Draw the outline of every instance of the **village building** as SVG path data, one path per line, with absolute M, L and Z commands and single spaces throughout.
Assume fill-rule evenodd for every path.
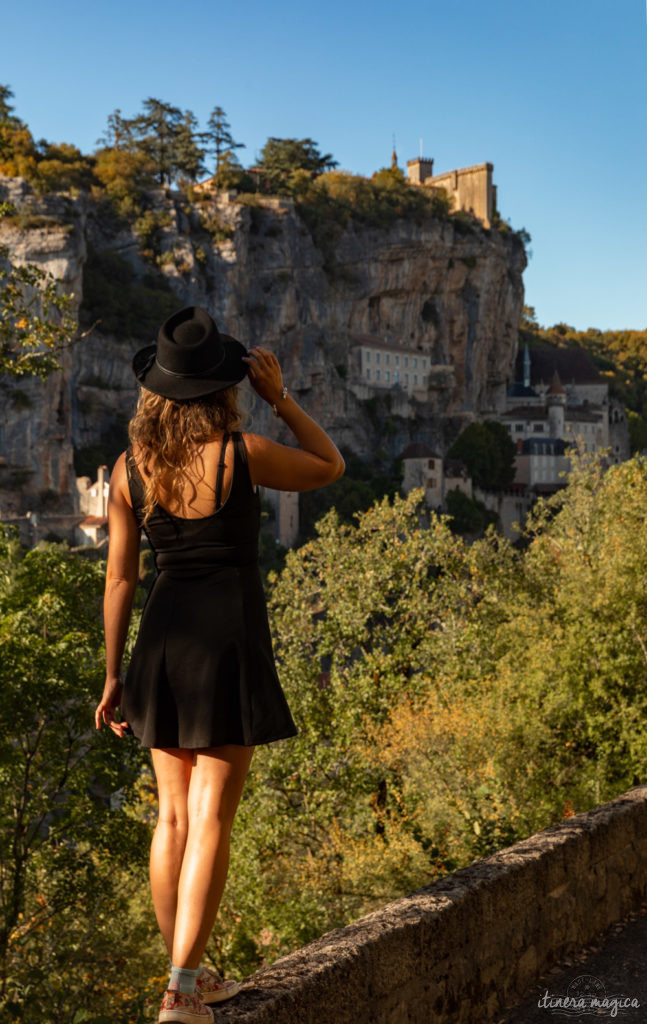
M 110 475 L 107 466 L 99 466 L 97 473 L 97 480 L 93 483 L 88 476 L 76 478 L 76 482 L 79 501 L 79 508 L 84 517 L 78 524 L 76 528 L 76 539 L 80 545 L 92 545 L 96 546 L 108 537 L 108 500 Z

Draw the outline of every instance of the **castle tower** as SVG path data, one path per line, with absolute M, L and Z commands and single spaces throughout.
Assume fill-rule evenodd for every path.
M 546 393 L 546 401 L 548 409 L 549 433 L 552 438 L 564 438 L 565 434 L 565 420 L 566 394 L 562 386 L 557 370 L 555 370 L 552 382 Z
M 420 157 L 413 160 L 407 160 L 407 180 L 413 184 L 423 184 L 426 178 L 431 177 L 433 173 L 433 159 L 428 159 Z

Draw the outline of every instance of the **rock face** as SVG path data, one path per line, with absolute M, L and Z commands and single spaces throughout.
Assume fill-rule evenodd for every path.
M 411 441 L 423 441 L 443 452 L 465 422 L 499 408 L 513 369 L 523 297 L 524 247 L 517 234 L 466 226 L 463 220 L 396 221 L 389 230 L 349 226 L 336 239 L 333 253 L 321 251 L 291 201 L 273 198 L 241 200 L 226 194 L 190 205 L 181 194 L 158 192 L 149 197 L 155 221 L 154 253 L 179 305 L 204 304 L 222 328 L 249 346 L 260 344 L 277 352 L 290 393 L 331 432 L 337 444 L 367 457 L 378 447 L 394 457 Z M 135 337 L 105 320 L 70 349 L 63 371 L 43 383 L 31 381 L 17 386 L 32 404 L 21 398 L 5 409 L 0 449 L 5 465 L 0 510 L 7 512 L 7 477 L 13 472 L 14 507 L 51 488 L 70 506 L 75 500 L 71 449 L 100 452 L 107 438 L 121 437 L 137 396 L 130 368 L 131 354 L 152 336 Z M 80 304 L 83 293 L 82 269 L 88 253 L 133 269 L 136 283 L 148 280 L 151 255 L 130 228 L 118 229 L 102 208 L 88 198 L 48 197 L 36 200 L 22 182 L 0 178 L 0 198 L 58 217 L 64 225 L 38 229 L 1 227 L 0 238 L 17 261 L 34 261 L 62 279 Z M 429 354 L 439 373 L 430 376 L 426 394 L 411 397 L 383 388 L 370 394 L 358 377 L 354 347 L 360 334 Z M 253 416 L 252 429 L 288 442 L 291 436 L 244 382 Z

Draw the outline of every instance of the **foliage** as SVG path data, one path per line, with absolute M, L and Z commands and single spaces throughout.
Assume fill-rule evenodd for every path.
M 644 776 L 647 739 L 642 723 L 647 709 L 647 542 L 644 509 L 647 492 L 647 459 L 636 459 L 604 471 L 595 456 L 576 457 L 569 487 L 533 511 L 526 550 L 517 550 L 491 530 L 471 545 L 452 535 L 445 518 L 431 515 L 428 529 L 421 520 L 421 492 L 374 505 L 352 526 L 342 524 L 333 510 L 319 523 L 317 539 L 290 553 L 271 596 L 271 622 L 280 676 L 301 732 L 286 744 L 259 748 L 234 830 L 232 867 L 219 929 L 209 949 L 215 962 L 246 971 L 397 896 L 571 814 L 615 796 Z
M 145 879 L 147 828 L 127 809 L 134 800 L 143 756 L 135 746 L 116 747 L 106 730 L 96 733 L 91 714 L 103 684 L 100 609 L 104 565 L 73 556 L 64 546 L 42 544 L 24 555 L 9 531 L 0 529 L 0 819 L 0 899 L 2 910 L 0 933 L 0 1005 L 3 1019 L 37 1020 L 72 1019 L 82 1008 L 95 1015 L 105 1012 L 107 1000 L 118 1003 L 129 969 L 127 964 L 151 926 L 132 904 Z M 128 997 L 122 1021 L 137 1019 L 140 997 Z
M 299 510 L 299 533 L 301 543 L 316 536 L 316 522 L 334 506 L 342 522 L 352 523 L 356 513 L 365 511 L 376 501 L 387 495 L 392 496 L 399 492 L 402 481 L 402 465 L 400 460 L 389 462 L 377 458 L 370 460 L 358 456 L 345 448 L 342 452 L 346 465 L 343 477 L 323 489 L 306 492 L 300 495 Z
M 504 426 L 497 421 L 487 420 L 481 423 L 477 422 L 469 424 L 459 436 L 447 453 L 447 458 L 458 459 L 464 462 L 475 485 L 487 489 L 504 487 L 513 482 L 515 474 L 515 447 Z
M 53 370 L 60 369 L 60 353 L 69 345 L 76 332 L 76 325 L 71 312 L 71 298 L 61 292 L 60 283 L 48 272 L 33 264 L 11 265 L 9 248 L 0 244 L 0 373 L 13 377 L 32 375 L 45 379 Z M 8 204 L 0 204 L 0 219 L 15 212 Z
M 446 494 L 446 503 L 450 529 L 454 532 L 465 535 L 472 535 L 482 533 L 491 524 L 497 525 L 498 516 L 487 509 L 483 502 L 468 496 L 461 488 L 455 487 Z
M 378 172 L 370 179 L 344 172 L 328 172 L 313 179 L 310 174 L 302 171 L 293 173 L 290 183 L 291 193 L 294 197 L 297 210 L 309 229 L 316 245 L 324 254 L 325 266 L 329 270 L 335 266 L 335 251 L 342 233 L 353 224 L 386 230 L 400 218 L 409 219 L 419 224 L 428 218 L 448 217 L 450 204 L 445 194 L 410 186 L 398 168 L 388 168 Z
M 223 164 L 226 164 L 226 170 L 230 171 L 237 163 L 234 150 L 245 147 L 244 143 L 235 142 L 231 133 L 231 127 L 226 118 L 225 112 L 220 106 L 216 106 L 210 113 L 207 124 L 207 129 L 201 137 L 205 145 L 205 152 L 214 155 L 216 160 L 215 173 L 216 183 L 220 185 L 220 176 L 223 169 Z
M 171 290 L 167 280 L 158 272 L 152 272 L 140 281 L 131 265 L 115 251 L 105 250 L 98 253 L 91 249 L 84 267 L 83 290 L 83 301 L 80 312 L 84 321 L 98 323 L 103 331 L 148 341 L 155 337 L 158 327 L 178 306 L 178 300 Z
M 311 178 L 337 166 L 337 162 L 333 159 L 331 154 L 321 154 L 315 141 L 309 138 L 301 139 L 269 137 L 261 152 L 261 163 L 263 178 L 269 191 L 279 194 L 292 194 L 294 175 L 300 172 Z

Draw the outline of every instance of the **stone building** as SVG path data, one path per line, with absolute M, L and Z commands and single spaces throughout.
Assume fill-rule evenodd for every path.
M 454 201 L 453 209 L 470 212 L 480 220 L 487 229 L 491 226 L 497 206 L 496 187 L 492 181 L 493 165 L 488 162 L 433 175 L 433 159 L 420 158 L 407 161 L 407 179 L 413 184 L 436 189 L 444 189 Z
M 609 459 L 613 462 L 622 462 L 630 456 L 630 441 L 625 411 L 617 401 L 609 398 L 608 383 L 598 372 L 590 356 L 583 349 L 526 347 L 518 355 L 515 367 L 516 379 L 508 389 L 505 409 L 499 416 L 517 447 L 518 478 L 532 486 L 531 479 L 544 484 L 563 485 L 564 448 L 577 444 L 586 452 L 610 448 Z M 526 464 L 526 457 L 530 458 L 535 468 L 532 472 Z M 561 451 L 557 451 L 556 441 L 564 442 Z
M 108 502 L 110 474 L 107 466 L 103 465 L 98 468 L 97 479 L 93 484 L 88 476 L 76 478 L 76 483 L 78 494 L 79 510 L 85 517 L 78 523 L 76 531 L 78 543 L 82 545 L 97 545 L 108 536 Z

